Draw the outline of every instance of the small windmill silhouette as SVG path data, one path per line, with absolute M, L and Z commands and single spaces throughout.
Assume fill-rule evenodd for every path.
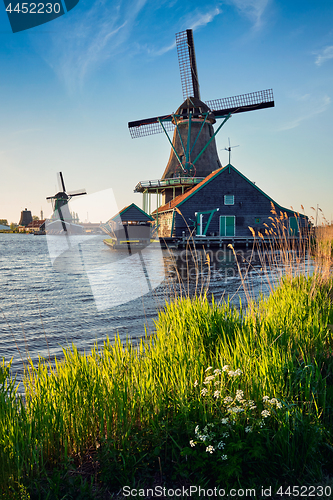
M 85 190 L 79 190 L 70 192 L 66 192 L 66 190 L 63 177 L 62 172 L 58 172 L 58 176 L 59 192 L 53 196 L 45 198 L 53 203 L 52 204 L 54 212 L 52 217 L 53 221 L 57 220 L 61 222 L 61 225 L 65 235 L 73 222 L 72 216 L 69 210 L 68 203 L 73 197 L 87 194 Z

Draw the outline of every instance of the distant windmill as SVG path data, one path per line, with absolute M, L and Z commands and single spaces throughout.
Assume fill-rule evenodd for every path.
M 53 196 L 45 198 L 47 200 L 52 202 L 53 210 L 54 212 L 52 217 L 53 221 L 47 225 L 50 227 L 53 222 L 61 222 L 61 226 L 64 232 L 66 233 L 70 227 L 69 224 L 73 225 L 72 224 L 73 220 L 69 210 L 68 203 L 73 197 L 87 194 L 85 190 L 80 190 L 69 192 L 67 194 L 66 190 L 63 177 L 62 172 L 58 172 L 58 182 L 60 191 Z
M 223 149 L 229 152 L 229 162 L 228 162 L 230 165 L 231 157 L 231 149 L 236 148 L 234 147 L 239 147 L 239 145 L 233 146 L 230 145 L 230 138 L 228 138 L 229 147 L 227 148 L 225 148 Z
M 172 149 L 169 161 L 164 173 L 162 179 L 178 177 L 204 177 L 221 166 L 217 153 L 215 141 L 215 136 L 232 114 L 267 108 L 274 106 L 273 93 L 271 89 L 232 97 L 202 102 L 200 98 L 199 84 L 192 30 L 187 30 L 176 34 L 176 41 L 184 101 L 175 113 L 132 122 L 128 124 L 132 138 L 155 134 L 164 131 L 168 138 Z M 215 132 L 212 125 L 216 122 L 216 118 L 223 120 Z M 136 186 L 136 191 L 144 192 L 145 186 L 141 183 Z M 172 142 L 167 132 L 174 129 L 174 133 Z

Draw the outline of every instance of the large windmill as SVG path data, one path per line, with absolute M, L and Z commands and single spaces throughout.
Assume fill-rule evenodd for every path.
M 66 190 L 63 177 L 62 172 L 58 172 L 58 176 L 59 192 L 54 195 L 45 199 L 52 202 L 53 214 L 51 219 L 47 225 L 47 229 L 53 232 L 57 232 L 58 233 L 63 231 L 64 233 L 73 232 L 78 232 L 79 226 L 73 223 L 73 218 L 69 210 L 68 203 L 73 197 L 87 194 L 85 190 L 80 190 L 69 192 L 67 194 Z
M 274 106 L 273 93 L 271 89 L 225 98 L 202 102 L 200 96 L 200 92 L 193 37 L 193 33 L 190 29 L 176 34 L 176 42 L 184 101 L 175 113 L 131 122 L 128 125 L 132 138 L 141 137 L 158 133 L 165 132 L 171 146 L 171 153 L 167 166 L 161 179 L 157 181 L 143 181 L 137 184 L 134 191 L 146 194 L 155 193 L 164 195 L 163 203 L 166 203 L 185 190 L 198 183 L 214 170 L 221 167 L 216 148 L 215 137 L 232 114 L 267 108 Z M 218 118 L 223 120 L 214 133 L 213 125 Z M 147 196 L 144 200 L 144 210 L 150 209 Z M 174 130 L 173 141 L 169 138 L 168 131 Z

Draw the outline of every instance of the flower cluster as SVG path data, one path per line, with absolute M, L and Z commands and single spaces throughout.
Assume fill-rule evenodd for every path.
M 213 423 L 209 423 L 202 429 L 197 425 L 195 429 L 195 438 L 190 441 L 191 448 L 201 444 L 205 446 L 205 452 L 211 454 L 220 452 L 224 452 L 218 456 L 222 460 L 228 460 L 226 452 L 227 444 L 236 428 L 238 435 L 243 436 L 242 439 L 252 432 L 260 432 L 260 429 L 264 428 L 266 421 L 278 410 L 282 409 L 282 404 L 277 399 L 266 396 L 262 397 L 262 402 L 256 402 L 251 399 L 246 399 L 243 389 L 237 389 L 234 394 L 222 395 L 226 391 L 223 380 L 218 377 L 223 374 L 233 378 L 242 375 L 242 369 L 231 370 L 228 364 L 219 369 L 212 370 L 211 366 L 205 370 L 206 375 L 203 382 L 204 386 L 200 391 L 201 396 L 212 399 L 224 416 Z M 199 386 L 198 381 L 195 381 L 194 387 Z

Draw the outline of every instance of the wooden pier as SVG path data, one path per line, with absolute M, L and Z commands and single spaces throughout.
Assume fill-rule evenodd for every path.
M 230 244 L 234 249 L 241 248 L 252 248 L 255 243 L 257 246 L 265 248 L 277 248 L 288 244 L 292 249 L 299 240 L 299 237 L 289 237 L 288 239 L 266 238 L 240 237 L 235 237 L 203 236 L 183 236 L 182 238 L 160 237 L 160 243 L 162 248 L 179 249 L 185 249 L 189 247 L 202 248 L 208 248 L 217 249 L 222 248 L 226 249 Z

